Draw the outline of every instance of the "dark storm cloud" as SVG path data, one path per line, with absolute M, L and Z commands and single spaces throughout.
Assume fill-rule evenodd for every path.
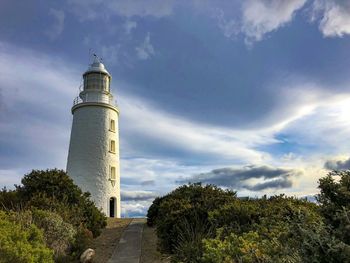
M 293 185 L 291 180 L 285 177 L 263 183 L 257 184 L 252 186 L 246 185 L 244 187 L 249 190 L 256 191 L 264 190 L 270 188 L 276 189 L 289 188 Z
M 350 169 L 350 158 L 346 160 L 327 160 L 324 165 L 324 168 L 330 170 L 346 170 Z
M 220 186 L 229 187 L 235 189 L 245 189 L 253 191 L 258 191 L 271 188 L 275 189 L 288 188 L 292 186 L 291 177 L 294 177 L 300 175 L 300 171 L 292 169 L 277 168 L 268 166 L 247 166 L 242 168 L 224 168 L 212 170 L 211 172 L 195 175 L 191 178 L 187 179 L 182 179 L 178 181 L 179 183 L 192 182 L 201 182 L 211 184 L 215 184 Z M 249 184 L 248 181 L 250 179 L 261 179 L 265 181 L 257 184 Z

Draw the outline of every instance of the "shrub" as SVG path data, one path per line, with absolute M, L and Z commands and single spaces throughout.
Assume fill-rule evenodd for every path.
M 7 215 L 4 211 L 0 211 L 0 262 L 7 263 L 17 262 L 18 263 L 48 263 L 53 262 L 53 251 L 45 246 L 45 244 L 42 231 L 37 228 L 34 224 L 30 224 L 26 226 L 21 225 L 13 220 L 13 215 Z
M 75 240 L 73 244 L 72 245 L 72 251 L 73 251 L 72 255 L 75 257 L 79 257 L 85 250 L 89 245 L 90 244 L 92 239 L 93 239 L 93 235 L 92 232 L 85 228 L 81 226 L 82 227 L 79 227 L 75 236 Z
M 156 197 L 152 204 L 149 208 L 147 214 L 147 225 L 150 226 L 154 226 L 156 223 L 156 221 L 158 214 L 160 204 L 163 199 L 164 198 L 158 197 Z
M 55 259 L 61 256 L 65 256 L 71 246 L 74 241 L 74 238 L 77 232 L 71 224 L 64 222 L 61 216 L 53 212 L 46 211 L 42 210 L 34 209 L 33 212 L 33 220 L 34 224 L 43 230 L 45 241 L 48 247 L 54 250 L 55 255 Z
M 198 216 L 193 216 L 190 222 L 186 219 L 180 221 L 177 227 L 176 231 L 178 235 L 177 239 L 174 245 L 174 251 L 175 253 L 174 260 L 181 262 L 200 262 L 202 255 L 203 249 L 203 245 L 202 240 L 213 235 L 214 234 L 212 225 L 208 224 L 210 223 L 202 217 Z
M 77 228 L 84 220 L 81 207 L 77 205 L 69 205 L 64 199 L 63 201 L 59 200 L 55 197 L 49 197 L 44 193 L 37 193 L 32 196 L 30 200 L 26 203 L 28 208 L 35 209 L 45 210 L 49 211 L 54 212 L 60 215 L 64 221 L 69 223 L 73 225 Z
M 157 229 L 157 234 L 160 240 L 161 249 L 171 253 L 182 248 L 184 256 L 196 251 L 200 253 L 201 247 L 201 242 L 197 242 L 199 237 L 203 238 L 210 234 L 211 225 L 207 223 L 208 213 L 213 210 L 218 206 L 223 205 L 235 199 L 235 193 L 231 191 L 225 191 L 215 186 L 211 185 L 202 186 L 201 184 L 189 184 L 178 188 L 164 197 L 156 199 L 150 208 L 148 215 L 149 224 L 156 223 Z M 191 235 L 183 233 L 186 229 L 191 233 L 192 229 L 196 229 L 195 235 Z M 184 244 L 186 239 L 187 247 L 179 245 Z M 185 247 L 188 252 L 184 252 Z M 184 225 L 185 221 L 189 224 Z
M 319 204 L 311 203 L 304 199 L 299 199 L 282 195 L 252 199 L 237 199 L 234 192 L 224 191 L 212 185 L 203 187 L 199 184 L 193 184 L 182 186 L 165 196 L 155 199 L 148 212 L 148 225 L 156 225 L 161 247 L 168 252 L 173 253 L 173 262 L 204 262 L 209 263 L 224 262 L 257 263 L 350 263 L 350 171 L 333 171 L 319 181 L 321 192 L 318 197 Z M 339 176 L 341 180 L 335 180 L 335 176 Z
M 277 197 L 277 204 L 275 198 L 264 200 L 254 200 L 258 205 L 262 201 L 268 205 L 264 209 L 270 212 L 268 215 L 261 206 L 257 206 L 261 216 L 257 222 L 245 226 L 244 231 L 240 228 L 230 227 L 225 225 L 219 229 L 215 238 L 204 240 L 204 245 L 203 262 L 245 262 L 249 263 L 258 262 L 292 262 L 296 263 L 327 262 L 347 262 L 348 254 L 346 245 L 333 238 L 329 230 L 322 220 L 316 209 L 310 209 L 313 205 L 306 204 L 302 206 L 303 201 L 292 203 L 290 198 L 285 198 Z
M 47 209 L 55 211 L 61 215 L 64 220 L 78 227 L 81 223 L 92 232 L 95 237 L 101 233 L 101 229 L 106 226 L 106 217 L 94 204 L 89 198 L 90 197 L 89 193 L 83 193 L 79 187 L 73 183 L 73 180 L 62 170 L 53 169 L 44 171 L 40 170 L 34 170 L 30 173 L 24 176 L 22 180 L 22 186 L 17 186 L 17 190 L 22 200 L 32 207 L 35 207 L 41 209 Z
M 350 245 L 350 186 L 350 170 L 346 171 L 334 171 L 330 172 L 327 176 L 320 179 L 319 182 L 320 194 L 316 197 L 320 204 L 320 209 L 322 214 L 326 220 L 327 223 L 332 226 L 335 235 L 348 245 Z M 339 181 L 335 181 L 335 177 L 339 177 Z
M 23 208 L 24 204 L 21 200 L 18 194 L 18 191 L 14 190 L 7 190 L 5 186 L 0 192 L 0 209 L 2 210 L 19 209 Z

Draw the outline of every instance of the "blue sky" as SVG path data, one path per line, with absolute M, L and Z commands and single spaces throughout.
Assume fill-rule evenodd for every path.
M 317 194 L 317 180 L 331 168 L 350 168 L 350 5 L 348 1 L 314 0 L 181 1 L 165 0 L 130 1 L 124 0 L 109 1 L 93 0 L 37 1 L 14 2 L 5 0 L 0 3 L 0 186 L 10 186 L 20 183 L 20 178 L 32 169 L 61 168 L 65 170 L 72 117 L 70 111 L 73 99 L 77 95 L 82 76 L 90 61 L 89 52 L 100 54 L 113 77 L 112 88 L 120 107 L 121 177 L 124 215 L 143 215 L 153 198 L 189 181 L 202 181 L 237 190 L 240 195 L 255 195 L 284 193 L 299 196 Z

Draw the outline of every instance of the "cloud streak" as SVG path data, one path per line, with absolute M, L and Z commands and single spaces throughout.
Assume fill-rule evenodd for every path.
M 64 29 L 65 14 L 62 10 L 58 10 L 51 8 L 49 11 L 49 15 L 54 18 L 54 22 L 50 28 L 46 30 L 46 34 L 52 41 L 57 39 L 62 33 Z
M 292 186 L 292 178 L 299 176 L 303 173 L 299 170 L 293 169 L 279 168 L 268 166 L 255 166 L 251 165 L 240 168 L 222 168 L 213 170 L 209 172 L 196 175 L 186 179 L 179 180 L 180 183 L 191 182 L 200 182 L 217 185 L 225 187 L 229 187 L 236 190 L 243 189 L 254 191 L 259 191 L 269 189 L 275 189 L 288 188 Z M 251 182 L 253 180 L 256 182 Z
M 175 1 L 171 0 L 152 0 L 144 1 L 136 0 L 138 1 L 118 0 L 112 1 L 90 0 L 67 0 L 68 5 L 73 13 L 78 16 L 81 21 L 86 21 L 104 18 L 117 15 L 128 18 L 137 17 L 144 17 L 149 16 L 157 18 L 168 16 L 172 14 L 175 3 Z
M 150 33 L 148 32 L 143 42 L 140 46 L 136 47 L 135 49 L 137 53 L 137 57 L 141 60 L 146 60 L 148 59 L 155 54 L 154 48 L 152 44 L 151 43 L 150 37 Z
M 121 197 L 122 201 L 153 201 L 158 195 L 155 193 L 151 191 L 142 191 L 140 190 L 136 191 L 132 191 L 122 190 L 121 193 Z

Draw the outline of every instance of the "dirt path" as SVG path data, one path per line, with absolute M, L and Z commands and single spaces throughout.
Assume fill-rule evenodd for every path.
M 92 248 L 95 250 L 96 254 L 93 260 L 94 263 L 106 263 L 113 253 L 122 235 L 124 229 L 128 226 L 132 219 L 125 219 L 107 218 L 107 226 L 102 232 L 100 236 L 93 240 L 90 246 Z
M 157 244 L 158 240 L 156 235 L 156 231 L 154 227 L 150 227 L 145 224 L 143 229 L 142 246 L 141 259 L 140 263 L 169 263 L 170 259 L 164 255 L 161 254 L 157 249 Z
M 155 228 L 147 227 L 145 219 L 120 219 L 108 218 L 108 223 L 106 227 L 98 238 L 94 239 L 90 246 L 95 250 L 96 254 L 92 263 L 113 263 L 118 262 L 129 263 L 168 263 L 171 261 L 168 259 L 157 250 L 157 238 Z

